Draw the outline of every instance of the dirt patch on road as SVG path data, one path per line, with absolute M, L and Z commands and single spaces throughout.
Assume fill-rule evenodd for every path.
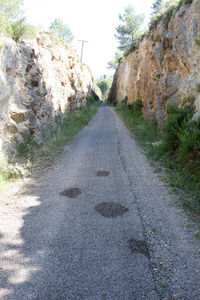
M 101 170 L 103 171 L 98 171 L 97 174 L 98 177 L 105 177 L 109 176 L 110 172 L 109 171 Z
M 142 240 L 138 240 L 134 238 L 133 238 L 128 241 L 128 246 L 132 253 L 139 253 L 144 255 L 148 257 L 149 257 L 149 252 L 148 247 L 146 241 Z
M 107 218 L 115 218 L 122 215 L 126 212 L 130 210 L 129 209 L 117 203 L 111 202 L 103 202 L 99 204 L 95 207 L 95 209 L 96 211 L 103 216 Z
M 61 194 L 59 195 L 64 196 L 70 198 L 77 198 L 79 194 L 80 195 L 81 194 L 81 190 L 78 188 L 70 188 L 65 190 L 59 193 Z

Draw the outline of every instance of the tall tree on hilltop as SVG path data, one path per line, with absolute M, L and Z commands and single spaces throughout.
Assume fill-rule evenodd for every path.
M 119 49 L 125 53 L 129 52 L 137 46 L 138 40 L 142 33 L 141 31 L 141 27 L 144 21 L 144 14 L 136 15 L 134 7 L 130 5 L 129 5 L 124 9 L 124 13 L 123 15 L 119 14 L 119 18 L 122 23 L 117 27 L 116 28 L 117 33 L 115 36 L 118 40 L 120 45 Z
M 74 36 L 71 30 L 68 26 L 64 24 L 62 20 L 58 18 L 56 18 L 50 25 L 49 29 L 57 35 L 59 39 L 63 40 L 63 41 L 68 43 L 72 41 L 74 37 Z

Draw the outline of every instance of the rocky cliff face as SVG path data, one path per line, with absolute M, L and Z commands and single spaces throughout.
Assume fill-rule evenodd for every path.
M 13 153 L 17 143 L 21 143 L 27 137 L 32 133 L 38 141 L 42 140 L 43 133 L 48 126 L 54 126 L 56 121 L 63 118 L 67 109 L 75 109 L 87 104 L 86 103 L 85 95 L 90 94 L 97 96 L 98 91 L 86 66 L 80 64 L 79 58 L 73 49 L 59 45 L 48 33 L 40 33 L 36 40 L 28 41 L 22 41 L 18 46 L 13 40 L 4 37 L 0 37 L 0 143 L 6 152 Z
M 166 103 L 176 103 L 188 96 L 195 96 L 196 113 L 194 117 L 200 116 L 200 0 L 194 0 L 191 5 L 182 5 L 182 6 L 168 24 L 166 19 L 159 22 L 156 27 L 147 34 L 139 43 L 138 49 L 127 56 L 123 58 L 116 72 L 110 94 L 110 100 L 120 102 L 127 96 L 130 104 L 137 98 L 142 98 L 144 108 L 143 109 L 144 116 L 157 119 L 157 123 L 161 125 L 166 115 Z

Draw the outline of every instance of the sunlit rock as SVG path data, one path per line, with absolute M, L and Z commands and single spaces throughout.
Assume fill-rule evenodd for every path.
M 199 115 L 200 107 L 199 103 L 200 89 L 200 0 L 194 0 L 192 4 L 185 5 L 184 3 L 175 16 L 171 18 L 167 27 L 165 18 L 159 22 L 155 28 L 148 33 L 144 38 L 140 40 L 138 49 L 128 55 L 127 57 L 123 57 L 115 75 L 109 98 L 113 101 L 122 101 L 126 96 L 130 104 L 137 98 L 141 98 L 143 103 L 143 113 L 145 118 L 155 118 L 160 126 L 166 116 L 166 103 L 168 102 L 172 104 L 181 101 L 186 97 L 190 96 L 194 96 L 196 100 L 196 116 Z
M 61 45 L 49 33 L 40 32 L 35 40 L 23 40 L 17 44 L 11 38 L 0 37 L 0 67 L 0 138 L 4 141 L 3 146 L 5 151 L 9 154 L 9 149 L 13 151 L 19 141 L 21 142 L 31 134 L 41 143 L 42 135 L 46 128 L 55 125 L 56 120 L 62 120 L 68 109 L 73 110 L 85 105 L 85 99 L 88 94 L 96 94 L 98 90 L 87 67 L 80 63 L 79 57 L 71 47 Z

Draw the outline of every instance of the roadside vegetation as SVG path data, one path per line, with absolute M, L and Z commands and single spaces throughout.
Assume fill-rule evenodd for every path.
M 9 179 L 22 177 L 29 171 L 33 168 L 39 165 L 43 165 L 44 167 L 52 162 L 58 153 L 67 142 L 71 141 L 76 134 L 85 126 L 87 125 L 97 111 L 99 104 L 94 100 L 92 96 L 87 96 L 88 105 L 85 107 L 73 112 L 68 112 L 64 120 L 59 122 L 54 128 L 47 130 L 44 134 L 43 142 L 39 144 L 37 142 L 33 136 L 29 136 L 23 143 L 18 144 L 16 152 L 13 157 L 12 161 L 8 161 L 7 157 L 0 151 L 0 193 L 5 189 L 6 183 Z
M 103 78 L 100 79 L 95 82 L 96 84 L 99 88 L 102 94 L 102 100 L 106 100 L 108 98 L 108 94 L 112 84 L 113 80 L 113 78 L 111 77 L 106 77 L 104 74 Z
M 168 175 L 169 184 L 175 188 L 183 189 L 189 197 L 182 197 L 182 203 L 194 211 L 200 213 L 200 119 L 196 120 L 191 120 L 194 112 L 193 101 L 194 101 L 193 97 L 189 97 L 184 100 L 182 104 L 178 106 L 173 105 L 168 105 L 167 110 L 168 116 L 162 128 L 159 128 L 154 120 L 148 119 L 144 120 L 142 113 L 142 102 L 139 98 L 132 104 L 127 104 L 127 98 L 120 104 L 116 104 L 115 108 L 117 112 L 122 118 L 128 128 L 134 135 L 139 144 L 144 148 L 147 155 L 151 160 L 158 163 L 161 167 L 164 166 Z

